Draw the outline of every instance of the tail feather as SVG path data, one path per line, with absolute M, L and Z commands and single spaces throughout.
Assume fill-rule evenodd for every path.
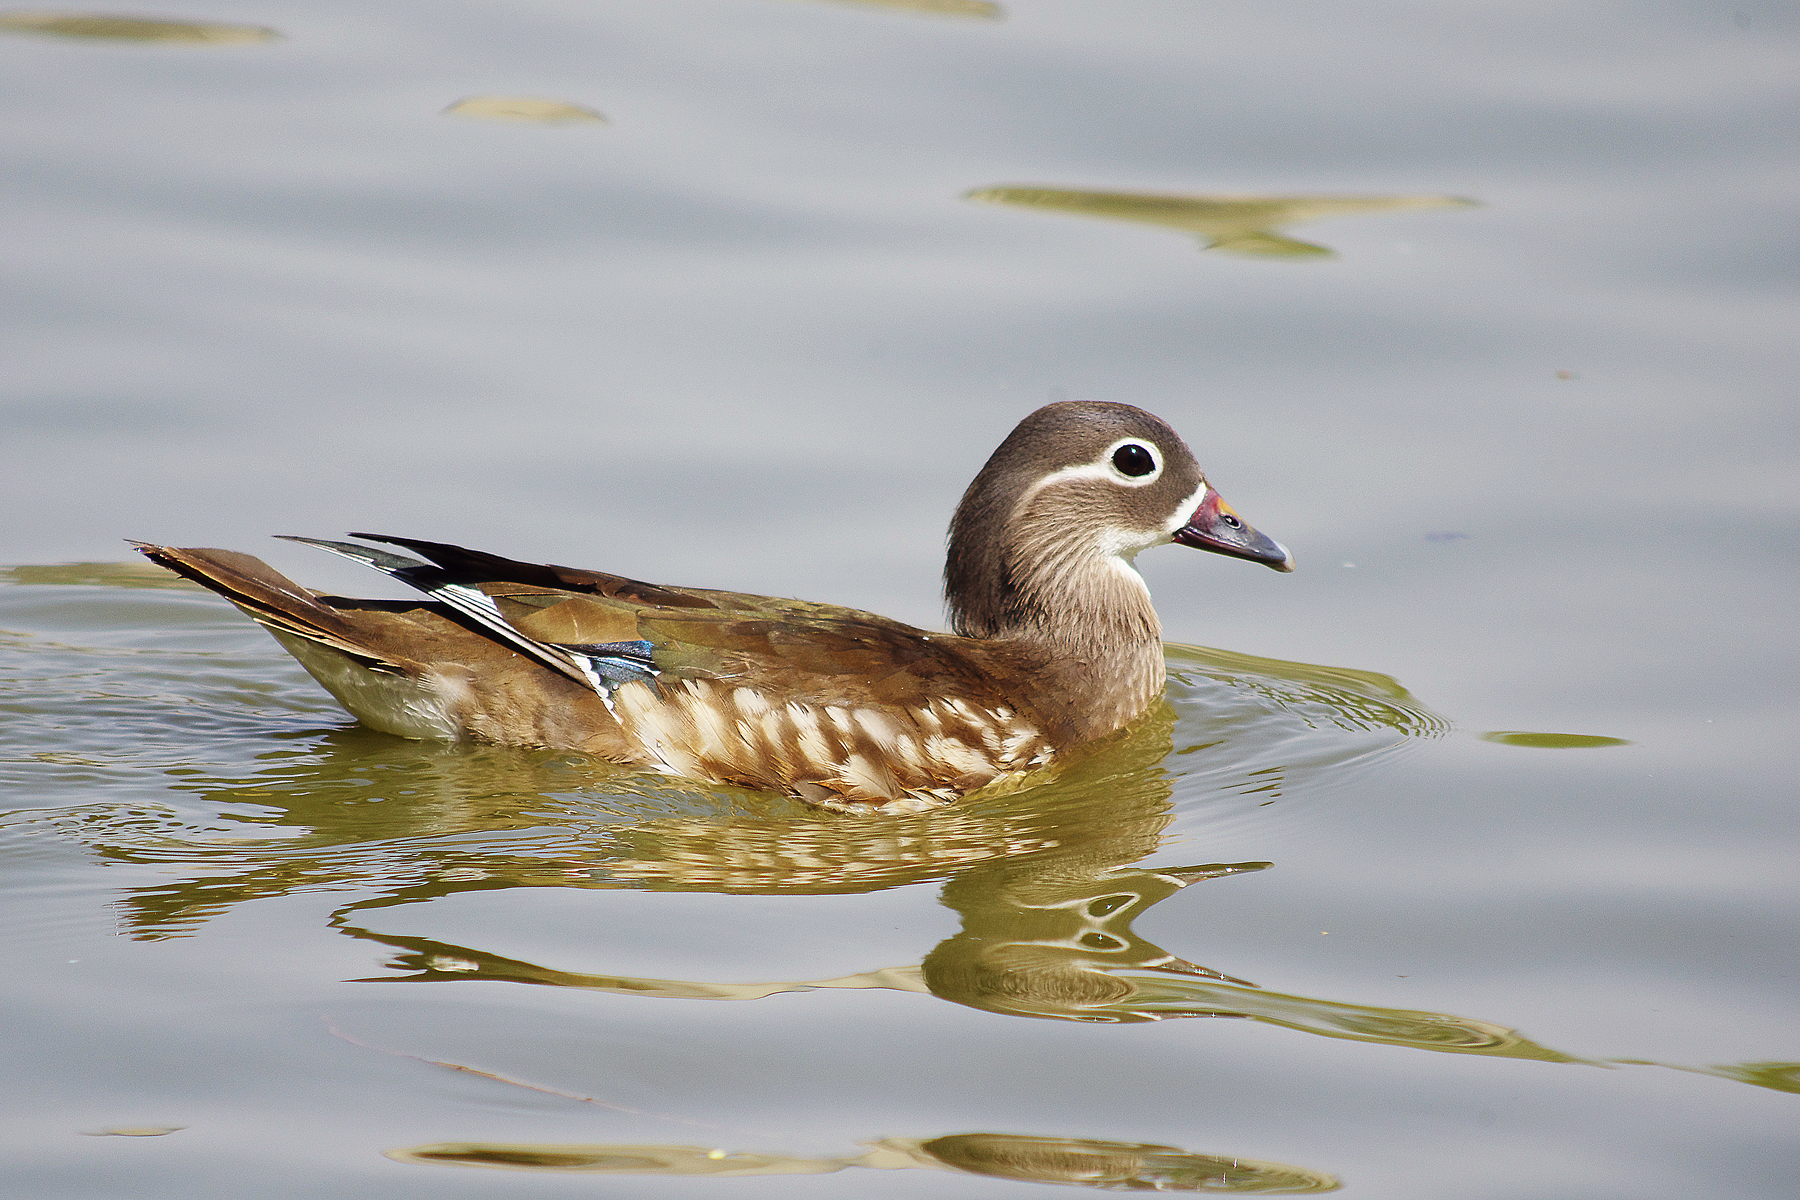
M 132 541 L 131 545 L 154 562 L 225 597 L 265 627 L 321 644 L 344 654 L 361 665 L 384 673 L 406 674 L 408 665 L 370 645 L 340 613 L 254 556 L 224 549 L 170 547 Z
M 224 550 L 163 547 L 132 543 L 154 560 L 226 596 L 266 626 L 332 647 L 375 669 L 397 670 L 398 661 L 373 650 L 357 632 L 367 627 L 349 623 L 333 608 L 251 556 Z M 359 544 L 291 535 L 278 535 L 284 540 L 310 545 L 368 565 L 427 594 L 434 601 L 452 610 L 490 638 L 599 694 L 606 695 L 607 685 L 590 656 L 533 639 L 512 627 L 490 597 L 476 587 L 460 581 L 445 567 Z M 508 560 L 437 543 L 374 538 L 392 544 L 404 544 L 438 558 L 427 549 L 515 566 Z
M 635 643 L 585 647 L 579 652 L 534 643 L 515 631 L 495 629 L 499 615 L 483 592 L 453 583 L 435 583 L 428 597 L 413 601 L 353 599 L 322 594 L 300 587 L 255 557 L 227 550 L 132 543 L 152 561 L 225 597 L 262 625 L 315 679 L 364 725 L 396 735 L 436 741 L 479 740 L 507 744 L 579 749 L 619 761 L 637 761 L 643 751 L 627 740 L 605 703 L 602 680 L 641 676 L 651 670 L 632 656 L 647 649 Z M 341 552 L 418 586 L 431 584 L 445 572 L 427 564 L 398 565 L 399 555 L 347 544 L 298 539 Z M 598 665 L 584 672 L 580 668 L 592 654 Z

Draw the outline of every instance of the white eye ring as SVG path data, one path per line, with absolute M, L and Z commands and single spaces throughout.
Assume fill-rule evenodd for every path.
M 1141 437 L 1127 437 L 1119 440 L 1107 447 L 1099 457 L 1098 463 L 1115 483 L 1131 487 L 1142 487 L 1156 482 L 1162 473 L 1164 463 L 1161 451 L 1153 442 Z M 1150 470 L 1140 475 L 1131 475 L 1122 470 L 1114 460 L 1114 456 L 1128 446 L 1147 451 L 1152 465 Z

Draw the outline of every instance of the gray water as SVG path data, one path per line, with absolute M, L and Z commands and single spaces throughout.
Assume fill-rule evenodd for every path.
M 385 4 L 217 0 L 177 16 L 277 29 L 282 39 L 183 44 L 0 33 L 8 240 L 0 433 L 0 676 L 8 1193 L 34 1197 L 989 1196 L 1072 1185 L 1483 1200 L 1792 1196 L 1800 1045 L 1795 1019 L 1795 532 L 1793 96 L 1800 23 L 1788 5 L 1203 4 L 1195 0 L 1011 0 L 995 18 L 799 0 Z M 1170 548 L 1143 557 L 1170 641 L 1171 701 L 1125 745 L 1054 785 L 912 818 L 828 819 L 775 797 L 646 778 L 552 752 L 414 744 L 358 729 L 261 631 L 225 603 L 125 560 L 122 537 L 250 550 L 310 585 L 381 596 L 388 581 L 267 535 L 373 529 L 670 582 L 830 600 L 936 626 L 942 529 L 962 486 L 1021 415 L 1061 397 L 1130 401 L 1170 419 L 1238 510 L 1295 551 L 1292 577 Z M 1192 231 L 963 198 L 971 190 L 1017 186 L 1158 195 L 1467 197 L 1480 205 L 1336 214 L 1273 231 L 1334 254 L 1235 255 Z M 556 125 L 440 115 L 480 94 L 555 99 L 605 115 Z

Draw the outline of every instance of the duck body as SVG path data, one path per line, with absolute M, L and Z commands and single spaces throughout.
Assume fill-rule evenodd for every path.
M 481 741 L 569 750 L 687 778 L 783 792 L 821 808 L 851 811 L 922 810 L 1050 766 L 1061 754 L 1123 728 L 1159 698 L 1164 682 L 1160 624 L 1130 557 L 1148 546 L 1175 541 L 1291 570 L 1287 551 L 1242 523 L 1209 489 L 1181 439 L 1156 417 L 1125 405 L 1079 402 L 1048 406 L 1022 421 L 969 488 L 952 524 L 945 588 L 955 634 L 929 632 L 867 612 L 798 600 L 649 584 L 602 572 L 526 563 L 442 543 L 364 534 L 350 536 L 411 551 L 419 558 L 361 544 L 293 538 L 366 563 L 422 591 L 420 602 L 348 599 L 304 590 L 257 559 L 231 551 L 137 544 L 150 559 L 227 597 L 263 625 L 351 713 L 369 727 L 410 738 Z

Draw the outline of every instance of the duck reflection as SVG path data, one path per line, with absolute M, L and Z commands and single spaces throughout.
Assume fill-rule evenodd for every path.
M 680 1145 L 572 1145 L 480 1143 L 440 1143 L 386 1151 L 388 1158 L 411 1164 L 471 1166 L 517 1170 L 625 1175 L 726 1176 L 822 1174 L 850 1168 L 948 1170 L 1000 1179 L 1127 1190 L 1256 1194 L 1311 1194 L 1338 1190 L 1338 1180 L 1324 1173 L 1291 1165 L 1196 1153 L 1173 1146 L 1074 1138 L 986 1133 L 960 1133 L 928 1139 L 891 1138 L 865 1143 L 868 1152 L 855 1157 L 821 1158 L 739 1152 Z
M 745 982 L 679 980 L 568 972 L 428 938 L 383 934 L 342 921 L 343 932 L 401 950 L 389 966 L 408 973 L 358 981 L 401 983 L 507 981 L 667 999 L 756 1000 L 779 994 L 831 989 L 881 989 L 922 994 L 1007 1016 L 1103 1023 L 1127 1023 L 1205 1017 L 1250 1019 L 1323 1036 L 1420 1049 L 1566 1062 L 1584 1061 L 1532 1042 L 1504 1026 L 1449 1014 L 1351 1004 L 1275 992 L 1177 956 L 1134 933 L 1130 924 L 1140 913 L 1190 884 L 1267 868 L 1267 863 L 1218 864 L 1149 870 L 1107 868 L 1080 874 L 1072 861 L 977 866 L 957 875 L 944 889 L 943 901 L 963 917 L 962 929 L 930 951 L 921 964 L 881 968 L 827 979 Z
M 965 194 L 968 199 L 1163 226 L 1200 235 L 1204 249 L 1245 256 L 1289 258 L 1330 257 L 1336 253 L 1327 247 L 1294 239 L 1277 232 L 1290 225 L 1326 217 L 1412 209 L 1473 207 L 1479 201 L 1446 195 L 1190 195 L 1074 190 L 1031 185 L 978 188 Z
M 1171 697 L 1176 700 L 1066 767 L 1052 783 L 925 813 L 842 819 L 759 793 L 693 788 L 556 755 L 497 748 L 437 748 L 356 730 L 291 735 L 295 749 L 270 752 L 257 775 L 233 780 L 181 769 L 175 789 L 205 794 L 217 820 L 181 839 L 96 837 L 106 858 L 194 864 L 199 877 L 131 892 L 125 905 L 140 936 L 166 936 L 244 900 L 336 885 L 375 889 L 333 916 L 342 932 L 399 950 L 389 982 L 507 981 L 664 998 L 749 1000 L 791 991 L 876 988 L 918 993 L 997 1015 L 1113 1024 L 1204 1017 L 1251 1019 L 1324 1036 L 1435 1050 L 1574 1062 L 1499 1025 L 1445 1014 L 1347 1004 L 1270 991 L 1147 941 L 1131 928 L 1138 916 L 1185 887 L 1268 868 L 1264 862 L 1138 867 L 1161 848 L 1173 820 L 1175 773 L 1207 779 L 1241 804 L 1266 803 L 1275 778 L 1298 779 L 1442 727 L 1385 677 L 1171 647 Z M 961 916 L 961 929 L 915 962 L 825 979 L 747 982 L 658 979 L 575 973 L 438 940 L 381 933 L 378 910 L 484 889 L 543 887 L 761 894 L 846 894 L 942 881 L 942 902 Z M 1190 724 L 1182 712 L 1204 705 L 1204 719 Z

